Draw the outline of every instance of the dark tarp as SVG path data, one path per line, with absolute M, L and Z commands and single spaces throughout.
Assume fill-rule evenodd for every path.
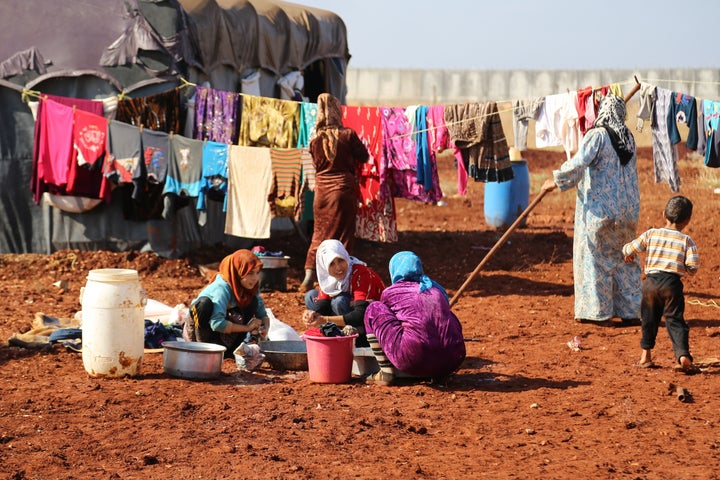
M 278 79 L 289 72 L 302 71 L 305 83 L 304 94 L 313 101 L 320 92 L 329 92 L 345 101 L 345 71 L 349 60 L 345 24 L 333 13 L 289 3 L 263 0 L 4 0 L 0 25 L 0 221 L 0 253 L 51 252 L 60 248 L 107 249 L 147 248 L 166 256 L 175 256 L 197 246 L 224 243 L 239 245 L 246 241 L 225 235 L 222 209 L 211 201 L 206 225 L 199 227 L 193 206 L 182 208 L 173 221 L 137 222 L 123 220 L 118 199 L 84 213 L 68 213 L 51 206 L 34 204 L 30 190 L 34 121 L 23 90 L 84 99 L 105 99 L 124 91 L 128 97 L 139 97 L 163 92 L 181 85 L 181 77 L 198 84 L 206 81 L 214 88 L 240 92 L 241 79 L 256 72 L 260 77 L 260 95 L 279 97 Z
M 286 2 L 263 0 L 180 0 L 191 18 L 197 44 L 199 61 L 198 71 L 191 77 L 196 84 L 209 79 L 213 87 L 240 92 L 240 80 L 256 71 L 261 75 L 261 95 L 272 97 L 278 96 L 276 81 L 279 77 L 293 71 L 303 71 L 305 75 L 306 95 L 312 99 L 324 91 L 332 93 L 344 103 L 346 93 L 344 77 L 349 57 L 346 28 L 344 23 L 335 13 Z

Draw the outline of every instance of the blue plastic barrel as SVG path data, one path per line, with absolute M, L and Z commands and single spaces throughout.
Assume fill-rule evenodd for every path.
M 485 184 L 484 207 L 484 213 L 486 224 L 494 228 L 505 228 L 510 226 L 529 205 L 530 182 L 528 166 L 525 160 L 512 161 L 512 167 L 514 176 L 512 180 L 504 182 L 490 182 Z M 526 218 L 518 226 L 525 226 Z

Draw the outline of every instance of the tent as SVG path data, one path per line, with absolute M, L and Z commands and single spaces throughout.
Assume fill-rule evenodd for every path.
M 30 189 L 35 121 L 27 102 L 36 92 L 83 99 L 107 99 L 121 94 L 135 98 L 163 92 L 183 85 L 204 83 L 221 90 L 242 92 L 248 78 L 254 80 L 257 95 L 280 98 L 283 78 L 300 71 L 304 84 L 301 91 L 312 102 L 320 92 L 329 92 L 344 101 L 346 93 L 345 74 L 349 58 L 345 25 L 335 13 L 285 2 L 264 0 L 32 0 L 5 0 L 0 32 L 0 253 L 49 253 L 62 248 L 122 250 L 132 248 L 151 249 L 165 256 L 173 256 L 198 246 L 238 241 L 223 234 L 222 212 L 208 213 L 209 222 L 200 228 L 195 212 L 188 208 L 171 221 L 125 222 L 116 199 L 84 213 L 71 213 L 45 204 L 35 205 Z

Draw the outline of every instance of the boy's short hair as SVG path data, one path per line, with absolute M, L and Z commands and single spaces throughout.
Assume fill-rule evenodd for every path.
M 671 198 L 667 203 L 665 209 L 665 217 L 671 222 L 677 224 L 683 223 L 689 220 L 692 216 L 693 204 L 689 199 L 680 195 L 678 195 Z

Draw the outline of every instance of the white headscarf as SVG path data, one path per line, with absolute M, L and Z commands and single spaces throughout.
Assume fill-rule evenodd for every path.
M 350 279 L 352 272 L 353 266 L 357 264 L 362 265 L 367 265 L 354 257 L 350 256 L 341 242 L 335 239 L 329 239 L 321 242 L 317 249 L 316 260 L 316 271 L 320 288 L 323 292 L 332 297 L 344 292 L 350 292 Z M 328 269 L 330 265 L 335 258 L 341 258 L 347 262 L 348 268 L 345 276 L 342 280 L 338 280 L 329 274 Z

